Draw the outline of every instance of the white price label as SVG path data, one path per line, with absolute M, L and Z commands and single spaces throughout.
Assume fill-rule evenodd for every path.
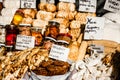
M 0 0 L 0 2 L 3 2 L 3 0 Z
M 20 2 L 21 5 L 21 8 L 36 8 L 36 0 L 21 0 L 21 4 Z
M 120 0 L 106 0 L 104 7 L 104 9 L 111 11 L 116 13 L 116 12 L 120 13 Z
M 98 40 L 103 39 L 104 26 L 105 18 L 99 17 L 87 17 L 87 22 L 85 28 L 85 33 L 84 31 L 85 36 L 84 34 L 84 39 L 97 39 Z
M 104 53 L 104 46 L 99 45 L 91 44 L 91 47 L 90 45 L 92 52 L 93 53 Z
M 78 8 L 79 11 L 90 12 L 96 12 L 96 8 L 97 0 L 79 0 L 79 10 Z
M 61 0 L 59 1 L 68 2 L 75 3 L 75 0 Z
M 39 2 L 46 3 L 51 3 L 55 4 L 55 0 L 42 0 Z
M 34 48 L 35 41 L 35 37 L 31 36 L 17 35 L 16 46 L 15 48 L 19 50 L 23 50 L 29 48 Z
M 49 57 L 55 59 L 63 61 L 67 61 L 69 52 L 69 48 L 68 48 L 61 46 L 53 44 L 50 51 Z

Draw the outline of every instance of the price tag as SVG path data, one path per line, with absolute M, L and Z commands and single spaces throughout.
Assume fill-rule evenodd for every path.
M 19 50 L 23 50 L 29 48 L 34 48 L 35 41 L 35 37 L 31 36 L 29 36 L 17 35 L 16 46 L 15 48 Z
M 120 0 L 106 0 L 104 8 L 104 9 L 117 13 L 115 12 L 119 12 L 120 14 Z
M 104 26 L 105 18 L 99 17 L 87 17 L 87 22 L 85 28 L 84 35 L 85 33 L 84 38 L 85 39 L 99 39 L 97 40 L 103 39 L 103 35 L 104 29 L 103 30 Z
M 69 52 L 69 48 L 68 48 L 61 46 L 53 44 L 50 51 L 49 57 L 55 59 L 63 61 L 67 61 L 68 56 Z
M 36 8 L 36 0 L 21 0 L 20 6 L 22 7 L 20 8 Z
M 3 2 L 3 0 L 0 0 L 0 2 Z
M 59 1 L 68 2 L 75 3 L 75 0 L 61 0 Z
M 55 0 L 42 0 L 39 2 L 46 3 L 51 3 L 55 4 Z
M 78 8 L 79 11 L 90 12 L 96 12 L 96 5 L 97 1 L 95 0 L 79 0 L 79 10 Z
M 92 53 L 104 53 L 104 46 L 99 45 L 91 44 L 90 48 L 91 48 Z

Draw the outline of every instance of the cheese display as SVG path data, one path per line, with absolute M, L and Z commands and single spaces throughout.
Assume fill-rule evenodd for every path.
M 89 12 L 99 4 L 97 3 L 92 5 L 92 1 L 87 0 L 83 1 L 83 0 L 78 1 L 60 0 L 46 0 L 42 1 L 34 0 L 3 0 L 0 5 L 0 80 L 119 80 L 119 74 L 120 76 L 119 68 L 120 40 L 120 12 L 112 12 L 110 11 L 101 15 L 97 14 L 98 10 L 91 12 Z M 85 10 L 80 10 L 81 5 Z M 89 36 L 89 38 L 85 38 Z

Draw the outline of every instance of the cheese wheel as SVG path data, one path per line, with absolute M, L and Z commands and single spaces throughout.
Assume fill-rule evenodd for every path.
M 52 21 L 56 21 L 56 22 L 60 23 L 60 27 L 62 28 L 66 28 L 69 27 L 69 20 L 61 18 L 56 18 L 52 19 Z
M 59 2 L 57 6 L 58 10 L 69 11 L 75 11 L 75 4 L 73 3 L 71 3 Z
M 73 20 L 72 22 L 71 20 L 70 27 L 71 28 L 80 28 L 81 26 L 81 25 L 80 21 Z
M 42 11 L 38 11 L 36 15 L 36 18 L 39 19 L 48 21 L 53 19 L 55 16 L 55 14 L 51 12 Z

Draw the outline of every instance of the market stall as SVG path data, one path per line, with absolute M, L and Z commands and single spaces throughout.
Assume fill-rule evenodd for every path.
M 112 0 L 2 0 L 0 3 L 0 80 L 119 80 L 120 73 L 119 68 L 120 68 L 119 64 L 120 60 L 119 61 L 120 55 L 120 17 L 120 1 L 116 0 L 110 1 Z

